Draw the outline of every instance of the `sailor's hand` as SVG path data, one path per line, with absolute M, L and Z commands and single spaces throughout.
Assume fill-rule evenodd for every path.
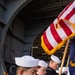
M 65 73 L 67 75 L 68 71 L 66 70 L 62 73 Z

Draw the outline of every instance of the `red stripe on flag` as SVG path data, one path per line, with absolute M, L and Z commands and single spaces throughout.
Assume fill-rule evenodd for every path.
M 55 28 L 53 22 L 50 26 L 50 29 L 53 36 L 57 43 L 60 43 L 62 40 L 58 34 Z
M 52 50 L 53 48 L 47 38 L 46 33 L 47 32 L 44 32 L 43 37 L 44 43 L 49 50 Z
M 65 19 L 69 20 L 75 13 L 75 9 L 74 7 L 70 13 L 66 15 Z
M 72 34 L 72 32 L 64 22 L 63 20 L 60 20 L 59 23 L 62 28 L 66 34 L 68 36 Z

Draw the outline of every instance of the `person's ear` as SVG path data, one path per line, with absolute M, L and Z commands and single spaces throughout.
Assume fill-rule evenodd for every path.
M 20 71 L 20 75 L 23 75 L 24 71 L 23 69 L 21 70 Z

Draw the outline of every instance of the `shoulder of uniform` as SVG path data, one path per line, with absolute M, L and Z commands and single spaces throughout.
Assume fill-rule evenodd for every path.
M 48 68 L 46 69 L 52 71 L 52 69 L 50 68 Z

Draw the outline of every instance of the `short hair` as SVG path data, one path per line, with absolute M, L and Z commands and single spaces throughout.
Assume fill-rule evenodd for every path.
M 16 75 L 18 75 L 19 70 L 21 69 L 26 71 L 32 67 L 25 67 L 17 66 L 16 71 Z
M 38 69 L 42 68 L 40 67 L 42 66 L 38 66 Z

